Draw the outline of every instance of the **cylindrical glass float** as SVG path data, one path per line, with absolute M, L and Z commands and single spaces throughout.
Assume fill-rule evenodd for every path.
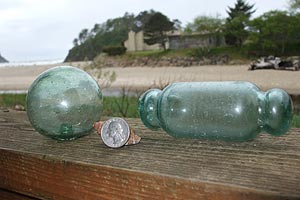
M 80 69 L 68 66 L 62 66 L 49 69 L 37 77 L 37 78 L 32 84 L 28 91 L 27 98 L 27 113 L 29 120 L 34 128 L 40 133 L 51 138 L 59 140 L 71 140 L 89 134 L 93 128 L 93 124 L 100 119 L 102 112 L 102 93 L 96 81 L 89 75 Z
M 265 131 L 270 134 L 276 136 L 281 135 L 288 131 L 292 118 L 292 102 L 288 94 L 284 91 L 280 89 L 273 89 L 266 92 L 260 91 L 253 83 L 238 81 L 236 82 L 186 82 L 174 83 L 165 88 L 163 91 L 156 89 L 149 90 L 142 95 L 139 100 L 139 112 L 141 119 L 146 126 L 152 129 L 162 128 L 169 134 L 175 137 L 184 138 L 199 138 L 216 139 L 234 141 L 246 141 L 255 138 L 261 131 Z

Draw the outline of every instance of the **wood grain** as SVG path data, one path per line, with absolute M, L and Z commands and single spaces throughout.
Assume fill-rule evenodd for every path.
M 0 199 L 3 200 L 37 200 L 37 198 L 35 198 L 24 195 L 10 191 L 2 189 L 0 189 Z
M 146 129 L 138 119 L 127 119 L 131 126 L 142 139 L 140 144 L 116 149 L 107 148 L 96 133 L 71 142 L 61 142 L 52 140 L 40 135 L 31 128 L 24 112 L 4 112 L 0 111 L 0 188 L 44 199 L 199 199 L 300 199 L 300 129 L 292 129 L 287 135 L 280 137 L 273 137 L 263 133 L 252 142 L 235 143 L 186 139 L 173 139 L 161 130 L 156 132 Z

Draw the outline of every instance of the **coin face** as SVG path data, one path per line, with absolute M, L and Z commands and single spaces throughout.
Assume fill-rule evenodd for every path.
M 110 147 L 114 148 L 118 148 L 124 145 L 125 145 L 128 140 L 130 135 L 130 131 L 129 126 L 125 120 L 121 118 L 112 118 L 106 121 L 105 121 L 101 129 L 101 137 L 104 143 L 105 144 Z

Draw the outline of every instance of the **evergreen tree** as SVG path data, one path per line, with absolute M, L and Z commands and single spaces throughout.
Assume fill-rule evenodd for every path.
M 246 1 L 242 0 L 237 0 L 237 1 L 234 6 L 235 7 L 228 7 L 227 14 L 229 15 L 227 19 L 226 18 L 225 31 L 224 29 L 225 35 L 225 40 L 228 45 L 230 45 L 241 46 L 247 37 L 248 36 L 248 32 L 246 29 L 247 26 L 251 16 L 255 11 L 253 8 L 254 8 L 254 4 L 250 5 Z
M 76 37 L 73 41 L 73 46 L 78 46 L 78 39 Z
M 79 40 L 81 44 L 85 42 L 87 40 L 88 36 L 88 29 L 82 29 L 82 30 L 79 34 Z
M 135 23 L 134 21 L 135 26 L 133 27 L 133 31 L 137 32 L 143 30 L 144 30 L 145 25 L 149 20 L 156 12 L 157 11 L 155 11 L 151 9 L 152 10 L 147 11 L 143 11 L 138 14 L 135 18 Z
M 289 10 L 294 13 L 295 12 L 300 11 L 300 0 L 289 0 L 288 3 Z
M 233 19 L 240 16 L 244 16 L 248 18 L 252 17 L 251 16 L 255 11 L 254 9 L 253 11 L 254 5 L 249 5 L 248 3 L 243 0 L 237 0 L 234 7 L 228 7 L 229 10 L 226 11 L 229 16 L 229 19 Z
M 166 16 L 159 12 L 158 12 L 154 14 L 145 25 L 144 30 L 144 37 L 145 35 L 144 41 L 149 45 L 155 44 L 158 43 L 162 46 L 165 51 L 166 49 L 167 36 L 166 34 L 167 32 L 175 29 L 174 27 L 174 23 L 170 21 L 170 19 Z

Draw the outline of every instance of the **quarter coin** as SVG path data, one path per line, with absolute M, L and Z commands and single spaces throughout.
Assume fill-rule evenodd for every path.
M 119 118 L 115 117 L 117 118 L 112 118 L 104 122 L 104 123 L 101 129 L 101 137 L 105 145 L 112 148 L 118 148 L 124 146 L 128 140 L 130 135 L 130 130 L 129 126 L 125 120 L 121 118 Z

